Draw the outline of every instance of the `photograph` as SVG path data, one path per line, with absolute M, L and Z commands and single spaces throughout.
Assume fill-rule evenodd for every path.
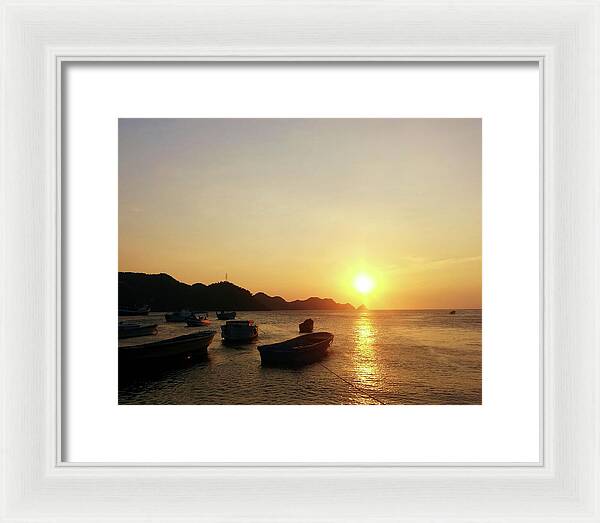
M 482 118 L 120 118 L 118 126 L 118 405 L 482 405 Z

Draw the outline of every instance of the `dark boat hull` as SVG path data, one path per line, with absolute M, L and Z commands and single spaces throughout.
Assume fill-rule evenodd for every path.
M 128 326 L 119 326 L 118 331 L 118 339 L 124 339 L 144 336 L 155 335 L 157 332 L 158 324 L 154 324 L 150 325 Z
M 119 308 L 118 313 L 119 316 L 146 316 L 148 315 L 150 311 L 150 307 L 144 307 L 136 309 L 128 308 Z
M 187 315 L 183 315 L 178 313 L 171 313 L 169 314 L 165 314 L 165 321 L 169 323 L 186 323 L 189 319 L 193 318 L 191 314 Z
M 260 346 L 258 348 L 261 358 L 261 363 L 263 366 L 296 367 L 302 366 L 317 362 L 321 360 L 327 356 L 328 350 L 334 338 L 333 334 L 327 333 L 314 333 L 304 335 L 284 342 L 275 344 Z
M 255 342 L 258 338 L 258 334 L 248 335 L 250 336 L 230 338 L 232 337 L 222 338 L 222 343 L 226 345 L 238 345 L 250 343 Z
M 232 320 L 236 318 L 236 312 L 217 312 L 216 315 L 219 320 Z
M 313 331 L 314 323 L 312 319 L 308 319 L 299 324 L 299 332 L 302 333 L 312 333 Z
M 119 370 L 139 367 L 156 366 L 166 366 L 179 363 L 185 363 L 192 359 L 205 359 L 208 355 L 208 348 L 214 337 L 216 331 L 202 331 L 164 340 L 133 346 L 119 348 Z

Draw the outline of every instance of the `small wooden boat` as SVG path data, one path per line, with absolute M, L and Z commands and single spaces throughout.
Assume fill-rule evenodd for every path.
M 226 324 L 221 326 L 222 339 L 226 342 L 238 343 L 245 342 L 250 342 L 258 337 L 258 329 L 252 320 L 231 320 L 226 322 Z
M 223 311 L 219 311 L 221 312 L 216 312 L 216 315 L 219 320 L 232 320 L 236 318 L 236 312 L 234 311 L 228 311 L 230 312 Z
M 299 332 L 302 333 L 310 333 L 312 332 L 314 327 L 314 323 L 312 319 L 307 319 L 303 321 L 303 322 L 299 324 Z
M 450 315 L 454 315 L 456 314 L 456 310 L 453 310 L 449 312 Z
M 194 358 L 203 359 L 207 357 L 208 353 L 207 349 L 214 337 L 216 331 L 199 331 L 194 333 L 180 336 L 164 340 L 127 347 L 119 347 L 119 368 L 124 368 L 139 367 L 137 366 L 167 365 L 173 363 L 184 363 Z
M 118 329 L 118 338 L 121 339 L 153 335 L 157 335 L 157 324 L 144 324 L 136 322 L 127 322 L 119 322 Z
M 118 312 L 118 316 L 138 316 L 147 315 L 150 311 L 150 306 L 147 305 L 139 308 L 133 307 L 119 307 Z
M 334 338 L 333 334 L 326 332 L 316 332 L 318 333 L 305 334 L 283 342 L 273 344 L 258 346 L 261 358 L 261 362 L 263 366 L 273 366 L 296 367 L 319 361 L 325 357 Z
M 210 321 L 208 317 L 207 313 L 197 313 L 192 316 L 188 318 L 186 322 L 188 326 L 193 327 L 210 325 Z
M 165 318 L 166 322 L 178 322 L 182 323 L 187 322 L 187 320 L 191 318 L 195 318 L 193 312 L 186 310 L 179 311 L 165 314 Z

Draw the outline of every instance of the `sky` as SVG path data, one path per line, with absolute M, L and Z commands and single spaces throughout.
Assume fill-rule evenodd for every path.
M 227 279 L 255 293 L 261 291 L 290 300 L 319 296 L 376 309 L 481 308 L 481 119 L 119 119 L 119 270 L 152 273 L 164 272 L 185 283 L 210 283 Z

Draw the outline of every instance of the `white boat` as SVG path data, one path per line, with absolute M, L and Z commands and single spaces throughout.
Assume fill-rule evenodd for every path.
M 225 342 L 230 342 L 235 343 L 252 341 L 258 337 L 258 329 L 252 320 L 228 320 L 225 325 L 221 326 L 221 331 L 222 337 Z

